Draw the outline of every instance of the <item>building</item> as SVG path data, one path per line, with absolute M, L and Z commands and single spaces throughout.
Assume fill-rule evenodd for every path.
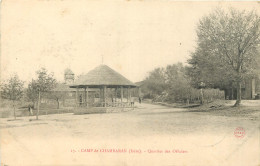
M 244 99 L 248 100 L 255 99 L 259 99 L 260 91 L 260 79 L 256 77 L 254 78 L 246 79 L 242 81 L 241 90 L 241 98 Z M 236 84 L 234 83 L 229 85 L 231 86 L 225 90 L 225 95 L 226 99 L 233 100 L 237 99 L 236 98 L 237 92 L 236 88 Z
M 67 68 L 67 70 L 66 68 L 64 72 L 64 76 L 65 84 L 68 85 L 75 83 L 74 82 L 75 76 L 71 69 Z
M 64 82 L 62 83 L 58 83 L 55 88 L 51 91 L 46 93 L 45 95 L 46 97 L 42 99 L 41 103 L 45 103 L 49 105 L 56 105 L 56 108 L 65 107 L 74 107 L 76 102 L 75 99 L 76 94 L 76 90 L 72 88 L 68 87 L 74 83 L 75 77 L 74 73 L 69 69 L 67 67 L 64 72 Z M 91 95 L 96 91 L 93 89 L 88 89 L 88 90 L 91 94 Z M 83 90 L 81 90 L 78 95 L 82 98 L 83 94 Z M 80 102 L 82 102 L 81 100 Z
M 242 99 L 257 99 L 260 94 L 260 80 L 256 78 L 251 79 L 245 80 L 243 86 L 241 90 L 242 90 Z
M 79 77 L 70 87 L 76 89 L 76 94 L 75 99 L 77 102 L 76 107 L 83 107 L 86 109 L 96 107 L 103 107 L 105 112 L 107 112 L 108 108 L 114 107 L 113 108 L 114 111 L 117 108 L 129 107 L 131 102 L 133 89 L 137 87 L 135 84 L 117 72 L 106 65 L 100 65 L 86 74 Z M 91 88 L 96 89 L 100 94 L 90 97 L 88 91 Z M 83 97 L 83 104 L 80 104 L 79 98 L 80 90 L 84 90 Z

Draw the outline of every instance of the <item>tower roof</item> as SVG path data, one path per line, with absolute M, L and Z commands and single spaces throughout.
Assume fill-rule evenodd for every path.
M 66 68 L 64 74 L 67 75 L 74 75 L 74 74 L 71 69 L 67 68 L 67 70 Z

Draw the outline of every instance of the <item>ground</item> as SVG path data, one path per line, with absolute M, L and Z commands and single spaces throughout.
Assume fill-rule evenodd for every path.
M 73 115 L 73 113 L 45 115 L 40 116 L 40 120 L 36 121 L 29 121 L 35 117 L 20 117 L 15 121 L 11 121 L 7 118 L 1 118 L 1 163 L 8 165 L 104 165 L 205 165 L 259 165 L 260 147 L 259 148 L 260 136 L 260 109 L 260 102 L 243 101 L 244 106 L 237 108 L 230 107 L 234 101 L 225 104 L 225 107 L 214 109 L 205 109 L 205 107 L 195 108 L 190 109 L 186 108 L 175 108 L 158 105 L 146 104 L 137 105 L 137 108 L 131 111 L 118 113 Z M 241 137 L 233 132 L 240 126 L 245 132 Z

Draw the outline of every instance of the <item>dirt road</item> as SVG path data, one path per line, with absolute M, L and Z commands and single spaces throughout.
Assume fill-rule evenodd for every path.
M 41 116 L 39 121 L 29 121 L 30 117 L 24 117 L 16 121 L 8 121 L 8 119 L 1 119 L 1 163 L 9 165 L 100 165 L 212 165 L 258 165 L 260 153 L 259 140 L 260 129 L 259 120 L 246 117 L 230 117 L 211 115 L 210 113 L 196 112 L 191 112 L 187 109 L 171 108 L 156 105 L 142 104 L 136 109 L 128 112 L 104 114 L 88 114 L 82 115 L 64 114 L 60 114 Z M 243 128 L 244 133 L 241 135 L 234 134 L 235 130 L 239 127 Z

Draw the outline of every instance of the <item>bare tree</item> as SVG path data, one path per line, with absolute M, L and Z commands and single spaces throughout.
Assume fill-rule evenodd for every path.
M 255 11 L 240 11 L 232 8 L 227 12 L 221 9 L 217 9 L 209 15 L 201 19 L 198 26 L 197 30 L 198 40 L 198 49 L 201 55 L 206 56 L 214 56 L 219 58 L 219 63 L 226 65 L 226 69 L 230 69 L 233 73 L 235 78 L 236 83 L 237 95 L 237 99 L 235 105 L 236 106 L 240 105 L 241 101 L 241 83 L 244 77 L 249 74 L 255 69 L 254 60 L 257 56 L 259 56 L 257 48 L 260 42 L 260 18 Z
M 48 92 L 48 98 L 53 99 L 57 102 L 57 109 L 61 108 L 60 107 L 60 104 L 61 100 L 64 100 L 66 95 L 66 92 L 64 91 L 50 91 L 52 92 Z

